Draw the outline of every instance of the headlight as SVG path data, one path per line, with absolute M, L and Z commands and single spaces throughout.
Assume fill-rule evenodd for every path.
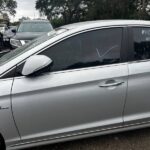
M 10 41 L 11 45 L 17 47 L 21 47 L 22 45 L 23 44 L 19 41 L 21 40 L 11 39 Z

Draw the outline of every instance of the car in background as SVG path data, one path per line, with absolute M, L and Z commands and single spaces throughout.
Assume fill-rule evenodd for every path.
M 7 25 L 5 24 L 0 24 L 0 52 L 2 50 L 4 46 L 3 37 L 4 32 L 7 30 Z
M 17 30 L 16 31 L 15 35 L 10 41 L 11 44 L 13 48 L 17 48 L 22 46 L 32 40 L 40 36 L 45 33 L 49 32 L 53 30 L 53 28 L 51 24 L 48 20 L 24 20 L 19 26 Z
M 5 24 L 0 24 L 0 33 L 4 34 L 3 33 L 7 30 L 7 25 Z
M 15 33 L 17 29 L 17 26 L 9 26 L 7 30 L 3 33 L 3 42 L 5 47 L 8 48 L 12 48 L 10 43 L 10 39 L 15 36 Z
M 13 37 L 14 35 L 15 37 L 15 33 L 17 29 L 17 26 L 9 26 L 7 30 L 5 31 L 3 35 L 5 36 L 3 38 L 5 39 L 9 39 Z M 5 40 L 4 39 L 4 41 L 5 41 Z M 6 41 L 7 41 L 8 40 L 6 40 Z

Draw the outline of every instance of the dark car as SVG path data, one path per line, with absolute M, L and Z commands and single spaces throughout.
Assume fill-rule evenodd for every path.
M 22 22 L 19 26 L 14 37 L 10 40 L 10 42 L 13 48 L 17 48 L 20 47 L 30 41 L 44 34 L 45 33 L 49 32 L 54 29 L 53 28 L 51 24 L 48 20 L 26 20 Z
M 9 26 L 5 32 L 3 34 L 3 43 L 5 48 L 10 48 L 11 49 L 12 48 L 10 43 L 10 39 L 14 37 L 15 35 L 15 33 L 13 33 L 17 30 L 17 26 Z

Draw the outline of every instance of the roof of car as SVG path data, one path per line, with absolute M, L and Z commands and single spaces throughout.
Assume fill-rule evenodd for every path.
M 145 25 L 149 26 L 150 25 L 150 21 L 138 20 L 100 20 L 96 21 L 89 21 L 77 23 L 66 25 L 61 28 L 65 28 L 67 29 L 71 30 L 70 29 L 78 28 L 82 28 L 86 27 L 84 28 L 96 27 L 111 26 L 122 26 L 126 25 L 124 26 L 131 25 Z
M 50 22 L 48 20 L 44 20 L 40 19 L 38 20 L 24 20 L 21 22 L 30 22 L 28 23 L 33 22 Z

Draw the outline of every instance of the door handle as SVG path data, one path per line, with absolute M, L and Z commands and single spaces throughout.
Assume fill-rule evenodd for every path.
M 117 86 L 122 85 L 124 82 L 123 81 L 119 82 L 117 82 L 113 80 L 109 81 L 108 81 L 104 84 L 100 85 L 100 87 L 104 88 Z
M 8 107 L 4 107 L 0 106 L 0 110 L 5 110 L 10 108 Z

